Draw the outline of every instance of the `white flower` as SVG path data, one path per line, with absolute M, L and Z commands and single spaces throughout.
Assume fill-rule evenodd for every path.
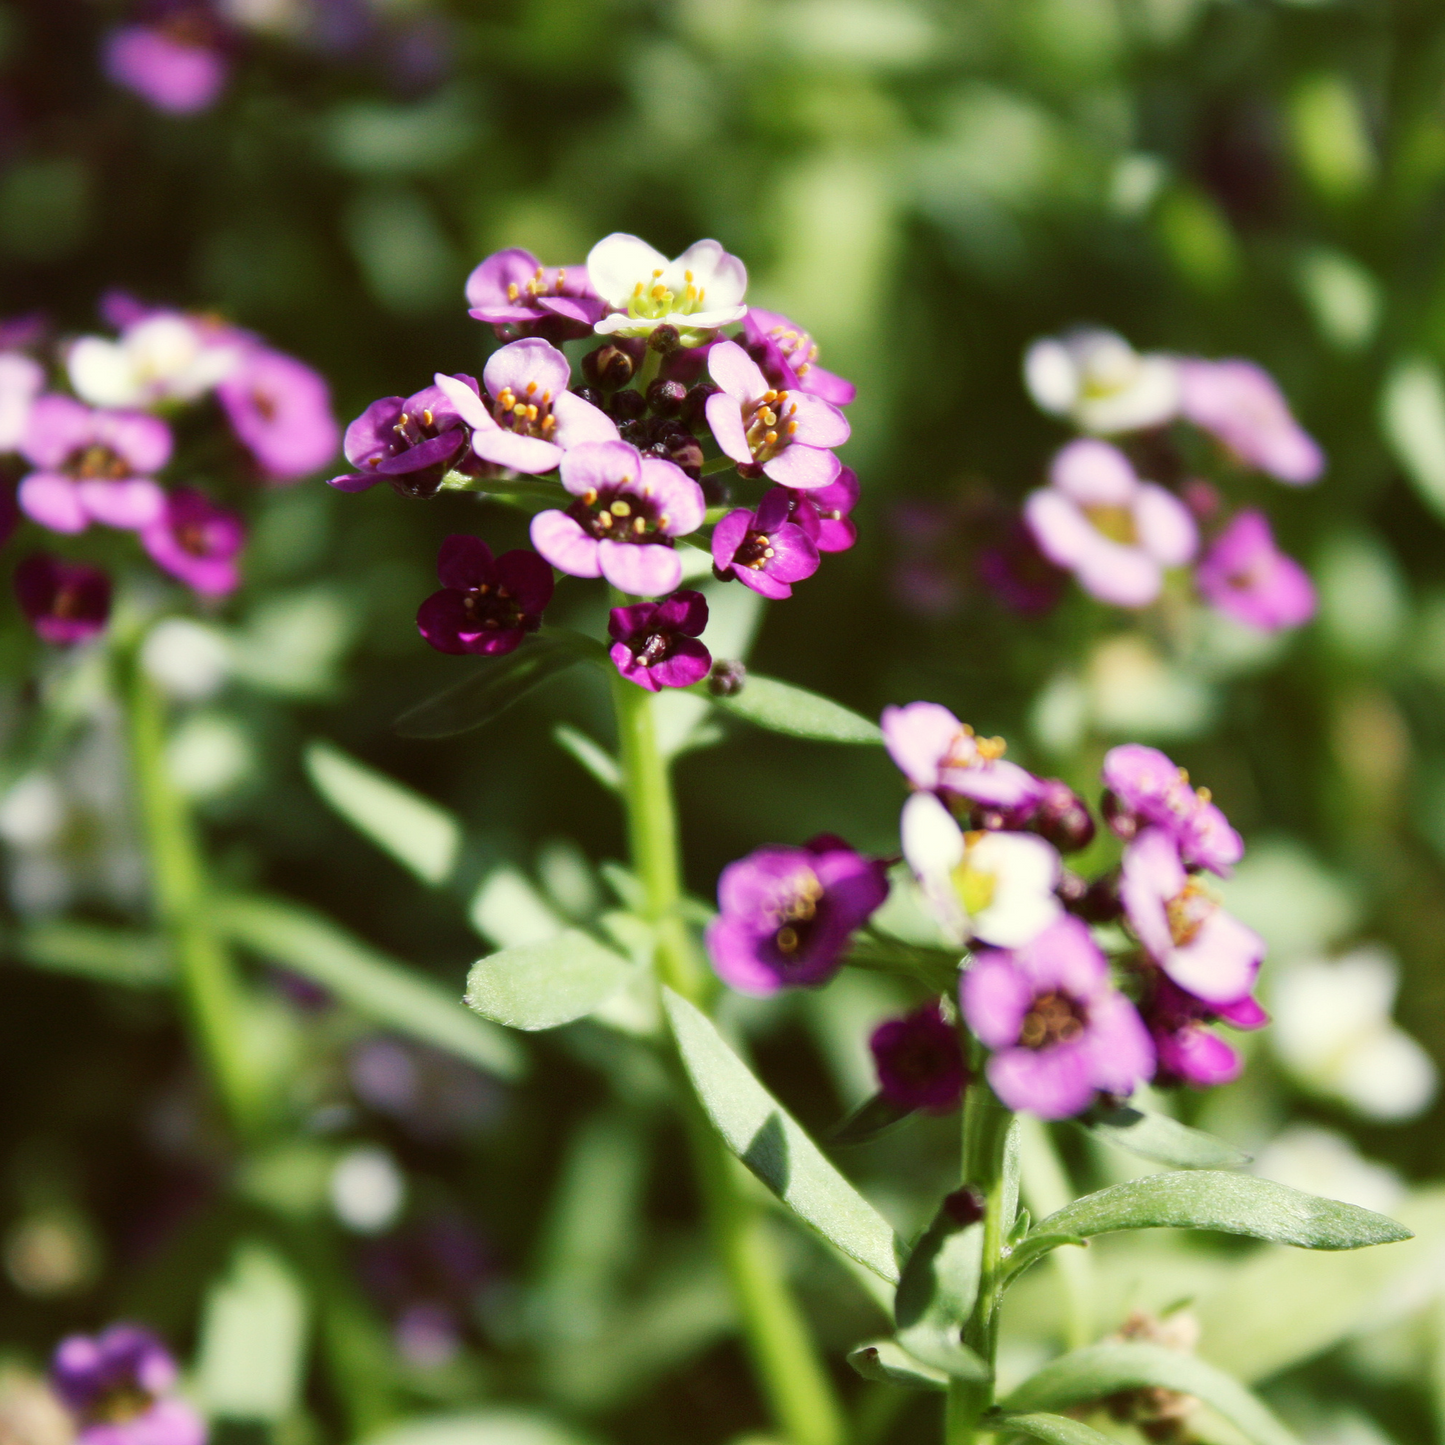
M 597 334 L 647 338 L 661 324 L 677 327 L 684 346 L 699 346 L 721 328 L 744 319 L 747 275 L 742 261 L 726 252 L 717 240 L 698 241 L 672 262 L 641 239 L 626 233 L 614 233 L 595 244 L 587 259 L 587 273 L 594 291 L 615 310 L 595 323 Z
M 1398 965 L 1386 949 L 1369 945 L 1333 961 L 1313 960 L 1296 964 L 1275 978 L 1269 994 L 1274 1025 L 1269 1034 L 1279 1059 L 1302 1086 L 1339 1099 L 1371 1119 L 1394 1121 L 1412 1118 L 1427 1107 L 1436 1093 L 1437 1073 L 1433 1061 L 1417 1041 L 1396 1026 L 1390 1018 L 1398 982 Z
M 67 819 L 67 803 L 54 778 L 44 772 L 32 772 L 19 779 L 0 800 L 0 838 L 15 848 L 28 851 L 47 848 L 59 838 Z
M 1394 1170 L 1361 1156 L 1349 1139 L 1335 1131 L 1312 1125 L 1292 1124 L 1261 1150 L 1253 1165 L 1253 1172 L 1263 1178 L 1316 1195 L 1354 1204 L 1383 1213 L 1392 1212 L 1406 1192 L 1404 1182 Z
M 1060 914 L 1061 906 L 1054 891 L 1060 872 L 1059 856 L 1052 846 L 1034 835 L 1008 832 L 964 832 L 935 794 L 916 792 L 904 806 L 900 828 L 904 854 L 949 936 L 961 943 L 972 937 L 1000 947 L 1019 947 L 1031 941 Z
M 187 618 L 173 617 L 158 622 L 148 633 L 140 653 L 141 665 L 148 676 L 171 698 L 181 701 L 202 701 L 214 695 L 226 682 L 231 670 L 232 649 L 229 640 L 218 629 Z
M 378 1146 L 363 1146 L 348 1151 L 337 1162 L 330 1176 L 329 1195 L 334 1211 L 342 1224 L 357 1233 L 375 1234 L 384 1231 L 396 1220 L 405 1201 L 406 1181 L 391 1154 Z
M 1026 386 L 1039 408 L 1053 415 L 1070 417 L 1082 430 L 1107 435 L 1158 426 L 1172 419 L 1178 411 L 1180 388 L 1175 358 L 1159 353 L 1138 354 L 1123 338 L 1106 329 L 1082 328 L 1059 338 L 1039 339 L 1027 350 L 1024 366 Z
M 15 451 L 24 436 L 32 405 L 44 384 L 45 370 L 32 358 L 20 352 L 0 352 L 0 452 Z
M 118 341 L 92 335 L 79 337 L 67 351 L 66 364 L 72 386 L 81 398 L 94 406 L 117 407 L 145 406 L 164 400 L 193 400 L 229 376 L 242 359 L 243 347 L 235 336 L 174 312 L 159 312 L 127 327 Z

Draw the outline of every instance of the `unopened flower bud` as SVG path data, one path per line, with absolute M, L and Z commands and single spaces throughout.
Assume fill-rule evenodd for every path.
M 720 659 L 714 663 L 708 681 L 708 690 L 713 696 L 727 697 L 734 696 L 742 690 L 746 680 L 746 669 L 741 661 Z
M 1069 911 L 1089 923 L 1102 924 L 1112 922 L 1121 916 L 1123 908 L 1120 892 L 1120 872 L 1116 869 L 1101 876 L 1089 885 L 1081 898 L 1072 900 L 1059 893 Z
M 679 347 L 681 339 L 677 326 L 665 323 L 654 328 L 648 339 L 648 348 L 664 356 L 674 351 Z
M 1105 820 L 1111 831 L 1125 842 L 1132 840 L 1139 831 L 1141 824 L 1140 817 L 1127 807 L 1113 791 L 1105 789 L 1101 801 L 1101 811 Z
M 1068 911 L 1075 912 L 1082 905 L 1090 889 L 1089 880 L 1064 867 L 1061 871 L 1060 881 L 1055 888 L 1055 893 Z
M 574 394 L 591 405 L 605 411 L 607 400 L 605 393 L 598 387 L 587 385 L 582 385 L 571 388 Z
M 1038 804 L 1029 822 L 1030 829 L 1046 839 L 1061 853 L 1077 852 L 1088 846 L 1095 836 L 1095 823 L 1084 801 L 1060 780 L 1047 780 Z
M 663 448 L 663 454 L 695 481 L 700 479 L 704 456 L 700 443 L 689 434 L 669 435 L 657 444 Z
M 688 393 L 686 387 L 680 382 L 658 377 L 647 388 L 646 398 L 649 406 L 656 415 L 667 417 L 678 416 Z
M 631 381 L 635 368 L 633 357 L 619 345 L 614 343 L 605 345 L 585 355 L 582 360 L 582 370 L 587 380 L 603 388 L 614 390 L 625 386 Z
M 618 391 L 611 397 L 610 412 L 614 419 L 619 422 L 637 420 L 643 416 L 647 407 L 646 398 L 637 390 L 627 389 Z
M 966 1185 L 944 1197 L 942 1209 L 954 1222 L 963 1227 L 976 1223 L 984 1218 L 986 1210 L 986 1202 L 983 1195 L 971 1186 Z
M 725 505 L 731 500 L 731 490 L 728 486 L 723 475 L 715 474 L 697 477 L 706 503 L 709 508 Z
M 690 429 L 696 431 L 702 430 L 706 425 L 705 409 L 708 398 L 720 390 L 716 384 L 709 382 L 701 382 L 688 389 L 680 411 L 680 421 Z

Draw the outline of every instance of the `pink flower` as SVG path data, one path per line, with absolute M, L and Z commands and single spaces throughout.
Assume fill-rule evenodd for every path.
M 235 559 L 245 541 L 245 527 L 241 516 L 213 505 L 203 493 L 189 488 L 177 488 L 167 496 L 163 515 L 139 532 L 142 545 L 158 565 L 181 580 L 201 595 L 223 596 L 238 587 L 241 578 Z
M 810 335 L 801 327 L 782 314 L 751 306 L 744 320 L 744 332 L 749 352 L 782 389 L 805 391 L 837 406 L 846 406 L 856 398 L 856 389 L 853 383 L 816 365 L 818 350 Z
M 103 61 L 105 72 L 112 81 L 134 92 L 156 109 L 173 115 L 188 115 L 207 110 L 217 101 L 228 80 L 228 65 L 222 53 L 200 39 L 190 37 L 177 27 L 134 25 L 120 27 L 110 32 L 104 44 Z
M 1308 575 L 1299 564 L 1276 548 L 1268 521 L 1262 512 L 1251 509 L 1240 512 L 1217 538 L 1196 569 L 1195 580 L 1202 595 L 1215 608 L 1247 626 L 1270 632 L 1299 626 L 1313 617 L 1316 607 L 1316 592 Z
M 900 1108 L 944 1113 L 956 1108 L 969 1077 L 956 1027 L 944 1018 L 938 1000 L 933 999 L 906 1015 L 884 1021 L 873 1031 L 869 1041 L 882 1095 Z
M 608 631 L 613 640 L 609 654 L 622 677 L 654 693 L 665 687 L 686 687 L 703 680 L 713 663 L 708 649 L 699 639 L 708 621 L 708 604 L 700 592 L 683 588 L 660 602 L 646 602 L 610 609 Z
M 1244 463 L 1287 483 L 1301 485 L 1316 481 L 1326 465 L 1323 452 L 1313 438 L 1299 426 L 1274 380 L 1261 367 L 1247 360 L 1210 361 L 1195 359 L 1180 361 L 1181 415 L 1198 427 L 1211 433 Z
M 1002 758 L 1006 746 L 1001 738 L 981 739 L 942 705 L 916 701 L 903 707 L 885 707 L 880 723 L 888 753 L 914 788 L 940 794 L 947 800 L 961 799 L 1008 808 L 1039 799 L 1042 783 L 1023 768 Z
M 19 351 L 0 351 L 0 452 L 10 452 L 18 448 L 24 436 L 32 407 L 45 382 L 45 373 L 39 362 Z
M 1206 869 L 1226 877 L 1245 852 L 1243 842 L 1205 788 L 1193 789 L 1188 774 L 1159 750 L 1140 744 L 1123 744 L 1111 749 L 1105 757 L 1101 775 L 1107 790 L 1103 809 L 1112 830 L 1127 842 L 1148 824 L 1163 830 L 1173 839 L 1186 866 Z
M 792 492 L 775 486 L 762 499 L 755 510 L 736 509 L 728 513 L 715 527 L 712 539 L 712 553 L 716 572 L 731 576 L 766 598 L 783 599 L 792 596 L 792 583 L 811 577 L 820 564 L 818 549 L 803 527 L 790 520 Z
M 1156 1048 L 1158 1064 L 1154 1082 L 1161 1085 L 1186 1084 L 1199 1089 L 1230 1082 L 1240 1074 L 1242 1063 L 1235 1049 L 1205 1026 L 1219 1020 L 1241 1030 L 1255 1030 L 1268 1024 L 1268 1016 L 1250 995 L 1232 1003 L 1209 1007 L 1161 975 L 1156 975 L 1142 1012 Z
M 56 1349 L 50 1373 L 55 1392 L 78 1419 L 77 1445 L 205 1445 L 207 1425 L 191 1405 L 175 1396 L 178 1370 L 170 1353 L 154 1334 L 140 1326 L 116 1323 L 94 1337 L 70 1335 Z
M 218 399 L 240 441 L 254 456 L 264 476 L 276 482 L 295 482 L 320 469 L 336 455 L 341 441 L 341 430 L 332 412 L 328 385 L 320 374 L 297 359 L 262 346 L 254 346 L 216 387 Z
M 500 335 L 545 335 L 556 342 L 588 335 L 607 307 L 591 288 L 586 266 L 543 267 L 532 253 L 519 248 L 509 248 L 490 255 L 472 271 L 465 286 L 470 317 L 492 324 Z
M 820 553 L 836 553 L 848 550 L 857 542 L 857 528 L 849 516 L 859 498 L 860 488 L 856 473 L 851 468 L 843 466 L 835 483 L 805 492 L 787 491 L 792 521 L 804 531 Z
M 1197 548 L 1197 528 L 1187 509 L 1174 495 L 1158 485 L 1139 480 L 1125 455 L 1111 444 L 1093 439 L 1080 439 L 1067 444 L 1053 459 L 1048 487 L 1031 493 L 1025 504 L 1025 518 L 1044 555 L 1055 564 L 1073 571 L 1083 587 L 1098 599 L 1125 607 L 1142 607 L 1154 601 L 1162 590 L 1164 569 L 1189 563 Z

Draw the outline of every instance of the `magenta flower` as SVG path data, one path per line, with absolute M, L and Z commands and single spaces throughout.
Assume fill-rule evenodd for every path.
M 836 553 L 848 550 L 856 543 L 857 529 L 849 515 L 858 501 L 860 488 L 856 473 L 851 468 L 844 466 L 835 482 L 825 487 L 803 492 L 787 490 L 791 521 L 801 528 L 820 553 Z
M 451 654 L 502 655 L 517 649 L 527 633 L 537 631 L 555 586 L 550 566 L 534 552 L 524 549 L 512 550 L 494 559 L 490 549 L 478 538 L 466 535 L 451 535 L 443 543 L 438 556 L 438 576 L 443 589 L 429 596 L 418 609 L 417 624 L 421 635 L 437 650 Z
M 717 573 L 729 575 L 763 596 L 782 600 L 792 595 L 792 583 L 811 577 L 820 564 L 819 550 L 803 526 L 789 519 L 792 514 L 791 494 L 786 488 L 774 487 L 763 497 L 756 510 L 734 509 L 716 525 L 710 545 Z
M 1316 608 L 1316 592 L 1309 576 L 1298 563 L 1277 549 L 1267 518 L 1259 510 L 1249 509 L 1240 512 L 1218 537 L 1196 568 L 1195 580 L 1201 594 L 1215 608 L 1247 626 L 1269 632 L 1297 627 L 1312 618 Z
M 347 493 L 364 491 L 384 479 L 403 497 L 428 497 L 434 495 L 468 441 L 468 431 L 448 394 L 433 384 L 407 398 L 387 397 L 374 402 L 346 428 L 343 453 L 356 470 L 330 479 L 328 485 Z M 479 395 L 479 389 L 473 377 L 462 375 L 452 379 Z
M 748 351 L 780 389 L 799 390 L 815 395 L 836 406 L 846 406 L 856 398 L 856 388 L 853 383 L 816 365 L 818 349 L 808 332 L 782 314 L 751 307 L 744 319 L 744 332 Z
M 94 1337 L 75 1335 L 65 1338 L 56 1349 L 51 1366 L 51 1381 L 57 1395 L 78 1419 L 78 1445 L 204 1445 L 207 1433 L 205 1423 L 189 1404 L 172 1396 L 177 1376 L 176 1363 L 159 1339 L 144 1327 L 117 1323 Z
M 482 373 L 486 400 L 460 379 L 438 373 L 434 380 L 472 430 L 472 449 L 482 460 L 512 471 L 537 475 L 559 466 L 564 450 L 582 443 L 617 440 L 616 426 L 604 413 L 568 390 L 570 367 L 565 355 L 540 337 L 528 337 L 502 347 L 489 358 Z
M 708 353 L 709 374 L 721 390 L 707 399 L 705 410 L 709 426 L 721 450 L 739 465 L 759 467 L 769 479 L 796 490 L 812 490 L 830 485 L 839 478 L 841 464 L 831 449 L 847 442 L 851 429 L 842 412 L 834 405 L 807 392 L 773 388 L 755 362 L 733 341 L 719 341 Z
M 1074 572 L 1083 588 L 1101 600 L 1123 607 L 1142 607 L 1154 601 L 1162 590 L 1164 569 L 1189 563 L 1197 548 L 1197 528 L 1187 508 L 1171 493 L 1156 484 L 1139 480 L 1125 454 L 1107 442 L 1080 438 L 1064 446 L 1051 463 L 1049 487 L 1032 492 L 1025 503 L 1025 518 L 1044 555 L 1052 562 Z
M 543 267 L 529 251 L 510 247 L 488 257 L 470 273 L 465 287 L 470 316 L 497 327 L 499 336 L 541 335 L 558 342 L 588 335 L 607 307 L 592 289 L 585 266 Z
M 140 541 L 154 561 L 164 570 L 184 582 L 201 595 L 220 596 L 235 590 L 241 581 L 236 559 L 245 541 L 244 520 L 237 514 L 214 506 L 204 494 L 192 488 L 177 488 L 167 495 L 163 515 L 140 532 Z
M 961 987 L 962 1009 L 970 1030 L 992 1051 L 985 1070 L 991 1087 L 1005 1105 L 1049 1119 L 1066 1118 L 1087 1109 L 1099 1092 L 1125 1097 L 1152 1074 L 1155 1062 L 1152 1040 L 1131 1003 L 1110 985 L 1107 962 L 1082 922 L 1065 914 L 1021 949 L 978 951 L 963 977 Z
M 121 26 L 111 31 L 104 42 L 103 65 L 107 78 L 137 94 L 155 109 L 174 115 L 188 115 L 208 110 L 219 98 L 227 82 L 229 69 L 225 56 L 200 34 L 190 35 L 183 19 L 174 24 Z
M 1154 1082 L 1163 1085 L 1186 1084 L 1200 1089 L 1233 1081 L 1241 1072 L 1242 1062 L 1235 1049 L 1205 1026 L 1217 1020 L 1246 1031 L 1259 1028 L 1268 1023 L 1268 1016 L 1253 998 L 1248 995 L 1232 1003 L 1210 1008 L 1172 983 L 1167 977 L 1158 974 L 1142 1011 L 1156 1048 L 1157 1068 Z
M 956 1028 L 945 1019 L 938 1001 L 934 999 L 901 1018 L 887 1020 L 875 1029 L 869 1041 L 882 1095 L 899 1107 L 944 1113 L 958 1106 L 968 1076 Z
M 655 457 L 643 457 L 636 448 L 619 440 L 580 443 L 561 457 L 560 473 L 564 488 L 578 500 L 566 511 L 548 510 L 535 515 L 530 526 L 532 545 L 558 569 L 575 577 L 604 577 L 620 590 L 636 596 L 656 596 L 672 591 L 681 582 L 682 565 L 673 548 L 673 539 L 696 530 L 704 521 L 706 506 L 700 486 L 672 463 Z
M 706 941 L 715 971 L 727 984 L 743 992 L 764 997 L 783 988 L 823 984 L 837 972 L 850 937 L 886 899 L 888 887 L 883 863 L 861 856 L 840 839 L 824 834 L 799 848 L 777 845 L 761 848 L 725 868 L 719 880 L 719 915 L 707 926 Z
M 712 665 L 711 653 L 699 639 L 708 621 L 708 604 L 701 593 L 686 588 L 659 602 L 646 602 L 610 610 L 608 632 L 614 640 L 609 653 L 621 676 L 654 693 L 665 687 L 686 687 L 704 679 Z
M 1032 802 L 1040 796 L 1041 783 L 1032 774 L 1003 758 L 1006 746 L 1001 738 L 982 739 L 941 705 L 917 701 L 902 707 L 885 707 L 880 723 L 889 755 L 915 789 L 937 793 L 950 802 L 959 799 L 1012 809 Z
M 160 419 L 140 412 L 95 410 L 67 396 L 52 394 L 40 397 L 31 408 L 20 450 L 34 468 L 21 482 L 18 494 L 19 507 L 33 520 L 55 532 L 83 532 L 92 520 L 118 528 L 139 529 L 157 520 L 164 508 L 164 492 L 151 474 L 163 468 L 171 457 L 171 430 Z
M 991 804 L 975 803 L 970 811 L 969 821 L 974 828 L 990 831 L 1028 831 L 1037 833 L 1061 853 L 1078 852 L 1092 843 L 1096 830 L 1094 820 L 1084 800 L 1060 779 L 1035 779 L 1035 789 L 1014 807 L 1001 807 Z
M 44 368 L 31 357 L 19 351 L 0 351 L 0 452 L 10 452 L 18 449 L 25 435 L 32 408 L 45 383 Z
M 1174 839 L 1163 828 L 1147 827 L 1125 849 L 1119 890 L 1128 923 L 1152 958 L 1177 986 L 1209 1005 L 1233 1004 L 1251 993 L 1265 950 L 1264 940 L 1225 911 L 1200 880 L 1187 872 Z
M 237 437 L 253 455 L 265 477 L 275 482 L 295 482 L 319 470 L 335 456 L 340 442 L 340 428 L 332 412 L 329 389 L 322 375 L 291 356 L 257 345 L 246 352 L 241 361 L 216 387 L 217 396 Z
M 59 645 L 68 645 L 88 639 L 102 630 L 108 621 L 112 591 L 110 577 L 101 569 L 78 563 L 70 563 L 46 553 L 35 553 L 27 557 L 17 566 L 14 576 L 14 587 L 22 611 L 43 641 Z
M 1186 867 L 1205 868 L 1224 877 L 1244 853 L 1244 843 L 1205 789 L 1193 789 L 1188 774 L 1159 750 L 1140 744 L 1124 744 L 1111 749 L 1105 757 L 1101 776 L 1107 790 L 1103 808 L 1112 830 L 1127 841 L 1147 824 L 1162 829 L 1172 838 Z
M 1181 416 L 1215 437 L 1244 463 L 1289 484 L 1302 485 L 1316 481 L 1325 467 L 1325 457 L 1319 446 L 1294 418 L 1276 383 L 1261 367 L 1247 360 L 1212 361 L 1192 359 L 1180 361 Z

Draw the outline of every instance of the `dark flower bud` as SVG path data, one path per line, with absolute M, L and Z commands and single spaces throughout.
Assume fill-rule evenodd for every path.
M 659 377 L 648 386 L 646 399 L 651 410 L 659 416 L 672 417 L 679 415 L 688 393 L 683 383 Z
M 712 572 L 714 579 L 721 582 L 736 581 L 734 570 L 731 566 L 725 569 L 720 568 L 715 562 L 712 568 Z
M 722 475 L 714 474 L 697 477 L 707 504 L 709 508 L 725 505 L 731 500 L 731 491 Z
M 671 436 L 659 442 L 663 454 L 695 481 L 699 480 L 704 459 L 702 447 L 689 433 L 680 438 Z
M 637 390 L 627 389 L 618 391 L 612 396 L 609 410 L 614 419 L 620 422 L 638 420 L 645 414 L 647 407 L 646 398 Z
M 664 356 L 678 349 L 681 339 L 678 328 L 670 324 L 663 324 L 654 328 L 648 339 L 648 348 Z
M 945 1197 L 942 1204 L 943 1212 L 959 1226 L 966 1227 L 983 1219 L 986 1211 L 986 1202 L 983 1195 L 971 1186 L 966 1185 Z
M 624 387 L 631 381 L 635 368 L 634 358 L 620 346 L 614 343 L 609 343 L 583 356 L 582 369 L 587 380 L 601 387 L 612 390 Z
M 575 395 L 599 409 L 606 410 L 607 400 L 605 393 L 598 387 L 586 385 L 582 385 L 571 388 Z
M 1106 789 L 1101 798 L 1101 811 L 1106 822 L 1112 832 L 1126 842 L 1131 841 L 1139 831 L 1141 819 L 1123 803 L 1113 791 Z
M 1095 823 L 1084 801 L 1060 780 L 1048 780 L 1028 826 L 1043 837 L 1062 853 L 1076 852 L 1088 846 L 1095 836 Z
M 746 679 L 746 670 L 742 661 L 720 660 L 714 663 L 708 681 L 708 690 L 713 696 L 732 697 L 742 690 Z
M 1015 820 L 1014 813 L 1018 810 L 1007 810 L 994 805 L 976 804 L 969 810 L 969 828 L 974 831 L 997 831 L 1022 827 L 1022 822 Z
M 715 384 L 710 382 L 700 382 L 687 391 L 680 410 L 680 419 L 683 425 L 694 431 L 699 431 L 705 428 L 706 424 L 705 410 L 707 399 L 721 389 Z
M 753 480 L 761 479 L 766 475 L 762 466 L 756 463 L 739 463 L 736 468 L 738 475 L 746 479 Z
M 1067 910 L 1075 913 L 1083 903 L 1088 894 L 1090 887 L 1089 880 L 1066 868 L 1061 871 L 1060 880 L 1055 889 L 1056 894 Z
M 1072 912 L 1087 922 L 1100 924 L 1112 922 L 1122 916 L 1123 906 L 1120 894 L 1120 873 L 1116 868 L 1094 880 L 1081 900 L 1072 905 L 1067 905 Z

